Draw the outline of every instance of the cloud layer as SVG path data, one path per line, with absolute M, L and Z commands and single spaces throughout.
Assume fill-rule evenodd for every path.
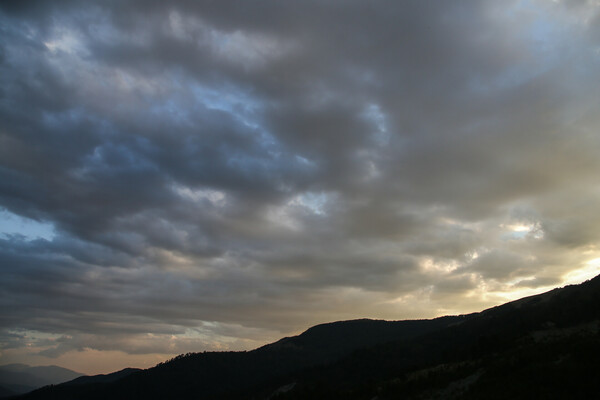
M 415 1 L 187 2 L 106 2 L 100 4 L 5 2 L 0 9 L 0 205 L 4 227 L 0 236 L 0 326 L 1 360 L 37 360 L 77 353 L 118 351 L 125 355 L 169 355 L 189 351 L 250 348 L 319 322 L 362 317 L 402 319 L 472 311 L 554 286 L 585 279 L 600 271 L 600 201 L 600 113 L 600 13 L 595 2 L 449 1 L 437 6 Z

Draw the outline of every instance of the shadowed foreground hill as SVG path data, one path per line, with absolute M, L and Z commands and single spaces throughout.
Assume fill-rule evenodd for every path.
M 360 399 L 499 398 L 594 398 L 600 391 L 600 340 L 599 331 L 600 309 L 600 276 L 590 281 L 526 298 L 474 314 L 428 320 L 394 322 L 366 320 L 346 321 L 316 326 L 299 335 L 247 352 L 215 352 L 183 355 L 150 369 L 136 372 L 115 381 L 76 385 L 65 384 L 41 389 L 21 398 L 26 399 L 98 399 L 102 398 L 131 399 L 187 398 L 202 399 Z

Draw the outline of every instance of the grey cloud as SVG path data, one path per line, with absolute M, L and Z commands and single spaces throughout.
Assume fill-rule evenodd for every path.
M 535 266 L 524 257 L 520 255 L 500 250 L 502 251 L 492 251 L 477 258 L 468 268 L 479 273 L 486 278 L 502 280 L 513 276 L 527 274 L 535 271 Z
M 97 4 L 7 2 L 0 7 L 0 207 L 23 217 L 53 225 L 53 240 L 30 240 L 8 232 L 0 236 L 1 304 L 10 311 L 1 317 L 4 338 L 19 330 L 57 334 L 65 340 L 39 343 L 41 355 L 56 356 L 75 348 L 121 349 L 130 353 L 175 352 L 216 348 L 220 339 L 235 347 L 290 333 L 315 322 L 364 316 L 394 318 L 434 316 L 438 310 L 473 311 L 490 303 L 480 294 L 484 287 L 498 292 L 560 284 L 572 270 L 590 268 L 589 260 L 599 257 L 597 219 L 598 134 L 597 7 L 585 2 L 534 3 L 461 1 L 433 7 L 424 2 L 185 2 L 172 3 L 128 1 Z M 169 349 L 143 336 L 172 334 L 180 339 Z M 196 328 L 203 334 L 188 338 L 183 333 Z

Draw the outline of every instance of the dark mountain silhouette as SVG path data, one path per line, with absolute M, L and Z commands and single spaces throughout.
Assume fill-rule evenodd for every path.
M 600 277 L 579 285 L 569 286 L 469 315 L 412 321 L 389 321 L 357 320 L 318 325 L 298 336 L 287 338 L 249 352 L 212 352 L 181 355 L 147 370 L 135 372 L 112 382 L 97 382 L 77 385 L 67 384 L 43 388 L 23 397 L 27 399 L 98 399 L 102 398 L 129 399 L 189 398 L 200 399 L 405 399 L 458 398 L 462 399 L 527 398 L 595 398 L 600 391 Z
M 71 380 L 82 375 L 74 371 L 64 368 L 56 366 L 39 366 L 33 367 L 23 364 L 9 364 L 0 366 L 0 386 L 13 393 L 26 393 L 37 388 L 52 384 L 57 384 Z
M 32 394 L 30 398 L 45 398 L 46 393 L 60 393 L 59 398 L 101 398 L 114 390 L 117 397 L 128 398 L 139 396 L 185 398 L 200 392 L 207 397 L 240 396 L 259 385 L 298 370 L 312 366 L 330 363 L 357 349 L 394 340 L 412 338 L 464 320 L 462 315 L 431 320 L 405 321 L 360 320 L 336 322 L 316 326 L 297 336 L 283 339 L 274 343 L 249 352 L 209 352 L 182 355 L 144 371 L 133 374 L 110 385 L 93 384 L 94 393 L 87 395 L 88 386 L 78 385 L 74 387 L 68 384 L 42 390 Z M 147 390 L 148 394 L 141 394 Z
M 109 383 L 114 382 L 125 377 L 142 370 L 138 368 L 125 368 L 125 369 L 115 372 L 107 374 L 102 374 L 90 376 L 81 376 L 77 378 L 70 381 L 63 383 L 66 385 L 79 385 L 99 383 Z

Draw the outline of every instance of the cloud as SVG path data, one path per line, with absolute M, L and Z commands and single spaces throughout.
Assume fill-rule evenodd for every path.
M 25 342 L 13 338 L 14 332 L 36 332 L 36 357 L 95 351 L 153 355 L 210 349 L 251 347 L 324 321 L 363 317 L 399 319 L 478 310 L 532 290 L 541 290 L 593 273 L 598 255 L 598 113 L 598 52 L 597 7 L 589 2 L 448 2 L 436 7 L 417 2 L 238 2 L 235 7 L 219 3 L 129 1 L 88 5 L 68 1 L 52 5 L 9 2 L 0 7 L 0 217 L 13 223 L 3 224 L 0 248 L 3 347 L 26 357 Z M 14 218 L 52 228 L 52 235 L 21 235 Z

